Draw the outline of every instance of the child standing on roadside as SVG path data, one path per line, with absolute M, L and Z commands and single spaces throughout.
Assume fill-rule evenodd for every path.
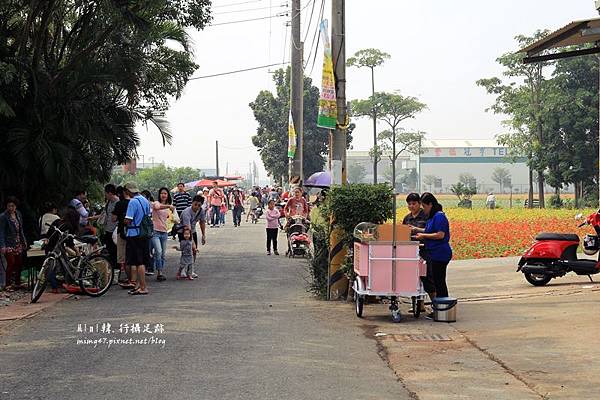
M 279 227 L 279 220 L 280 214 L 279 210 L 275 209 L 275 204 L 274 200 L 268 200 L 268 208 L 266 212 L 266 217 L 267 249 L 267 255 L 271 255 L 271 242 L 272 242 L 274 253 L 275 255 L 279 255 L 277 247 L 277 239 Z
M 184 279 L 193 280 L 193 265 L 195 260 L 195 256 L 197 252 L 196 246 L 192 239 L 191 231 L 189 227 L 185 227 L 182 234 L 183 238 L 180 241 L 180 245 L 173 247 L 177 250 L 181 252 L 180 262 L 179 269 L 176 275 L 176 280 Z

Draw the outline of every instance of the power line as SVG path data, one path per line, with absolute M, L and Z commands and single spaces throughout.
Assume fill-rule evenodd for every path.
M 256 11 L 260 10 L 264 10 L 273 8 L 273 6 L 269 6 L 267 7 L 254 8 L 250 9 L 234 10 L 221 12 L 213 13 L 213 15 L 218 15 L 235 13 L 246 12 Z M 282 4 L 278 6 L 274 6 L 277 8 L 287 7 L 289 5 L 285 4 Z
M 212 6 L 213 10 L 215 8 L 219 8 L 233 6 L 247 4 L 252 3 L 256 3 L 261 1 L 263 0 L 249 0 L 251 1 L 246 1 L 234 3 L 219 5 Z
M 319 48 L 319 43 L 321 40 L 321 33 L 320 35 L 321 27 L 321 21 L 323 21 L 323 15 L 325 12 L 325 0 L 322 0 L 321 5 L 321 12 L 319 15 L 319 23 L 315 32 L 315 36 L 313 36 L 313 43 L 316 35 L 317 41 L 317 43 L 315 47 L 315 51 L 313 55 L 313 60 L 312 64 L 310 68 L 310 74 L 308 75 L 312 75 L 312 73 L 315 67 L 315 63 L 317 60 L 317 55 Z M 310 59 L 310 55 L 309 53 L 309 58 L 306 60 Z M 306 63 L 306 65 L 308 65 L 308 61 Z
M 284 12 L 282 13 L 277 14 L 270 16 L 241 20 L 225 22 L 221 23 L 212 24 L 209 26 L 214 26 L 225 25 L 241 23 L 253 21 L 264 20 L 272 18 L 276 18 L 288 16 L 288 12 Z
M 250 71 L 260 69 L 268 68 L 274 66 L 282 65 L 284 64 L 288 64 L 287 62 L 283 62 L 281 63 L 277 63 L 260 66 L 242 69 L 214 74 L 195 77 L 189 78 L 189 80 L 195 80 L 208 78 L 221 76 Z
M 313 1 L 312 3 L 312 7 L 308 25 L 307 26 L 305 35 L 304 40 L 305 43 L 310 30 L 311 24 L 312 26 L 313 15 L 315 7 L 316 1 Z
M 303 10 L 305 10 L 312 2 L 313 4 L 315 0 L 309 0 L 309 1 L 304 7 L 300 8 L 296 14 L 293 13 L 296 10 L 292 10 L 292 15 L 291 21 L 293 22 L 294 19 L 300 17 L 301 14 Z M 296 44 L 294 39 L 292 35 L 291 37 L 292 43 L 294 47 L 296 50 L 300 50 L 301 48 L 301 43 L 300 46 Z
M 310 60 L 311 55 L 314 50 L 314 58 L 315 60 L 318 48 L 320 36 L 320 25 L 323 18 L 325 2 L 325 0 L 322 0 L 321 3 L 319 15 L 311 43 L 308 57 L 306 59 L 306 65 L 304 65 L 305 70 Z M 315 41 L 317 38 L 316 45 L 315 47 Z M 313 69 L 314 67 L 314 60 L 313 62 Z M 311 72 L 312 74 L 312 67 Z

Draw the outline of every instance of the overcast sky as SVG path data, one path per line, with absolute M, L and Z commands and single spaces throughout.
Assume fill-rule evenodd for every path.
M 501 117 L 484 112 L 494 99 L 474 83 L 481 78 L 500 75 L 501 71 L 495 60 L 501 54 L 516 50 L 514 36 L 545 28 L 555 30 L 574 20 L 590 18 L 597 16 L 593 0 L 411 0 L 346 0 L 347 56 L 360 49 L 374 47 L 389 53 L 393 57 L 376 71 L 376 91 L 399 91 L 404 95 L 417 96 L 429 109 L 404 126 L 425 131 L 428 139 L 489 139 L 502 132 Z M 173 102 L 167 115 L 174 134 L 172 146 L 163 147 L 157 131 L 140 129 L 141 145 L 139 151 L 146 161 L 164 162 L 168 165 L 215 168 L 215 139 L 220 142 L 220 166 L 223 173 L 228 162 L 230 172 L 247 173 L 249 162 L 256 161 L 263 180 L 266 174 L 251 140 L 257 125 L 248 104 L 255 99 L 260 90 L 274 88 L 269 68 L 254 71 L 190 81 L 182 97 Z M 284 24 L 290 17 L 279 17 L 248 22 L 211 26 L 200 32 L 190 32 L 195 45 L 195 58 L 200 67 L 193 76 L 201 76 L 289 61 L 289 30 Z M 275 15 L 284 11 L 289 0 L 213 0 L 214 24 Z M 368 97 L 372 91 L 368 69 L 347 68 L 347 98 L 352 99 Z M 372 125 L 366 120 L 357 122 L 353 148 L 366 151 L 372 144 Z M 311 75 L 312 58 L 304 74 L 311 76 L 315 85 L 320 86 L 322 58 L 321 46 Z M 305 59 L 309 53 L 321 0 L 314 0 L 316 4 L 313 19 L 305 47 Z M 302 31 L 304 38 L 312 7 L 312 0 L 303 0 Z M 331 2 L 326 0 L 324 18 L 331 19 Z

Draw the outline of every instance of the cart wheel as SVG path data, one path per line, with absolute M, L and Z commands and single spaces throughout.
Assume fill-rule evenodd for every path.
M 413 316 L 416 318 L 419 318 L 424 301 L 423 299 L 416 299 L 418 298 L 413 296 L 412 299 Z
M 393 322 L 397 323 L 401 322 L 402 319 L 400 310 L 398 306 L 398 302 L 396 297 L 393 297 L 390 299 L 391 303 L 389 307 L 390 311 L 391 311 L 392 317 Z
M 394 323 L 397 323 L 401 322 L 402 318 L 401 313 L 399 309 L 395 310 L 392 310 L 392 319 Z
M 417 306 L 413 314 L 415 318 L 419 318 L 422 309 L 424 304 L 424 300 L 422 299 L 421 299 L 417 301 Z
M 355 298 L 355 305 L 356 305 L 355 309 L 357 317 L 362 318 L 364 303 L 364 297 L 356 293 L 354 294 Z

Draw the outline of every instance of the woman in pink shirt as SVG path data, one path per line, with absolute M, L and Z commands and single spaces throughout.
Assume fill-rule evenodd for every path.
M 159 189 L 158 194 L 158 201 L 151 203 L 152 209 L 152 218 L 154 229 L 154 233 L 151 242 L 152 247 L 154 251 L 154 266 L 157 271 L 157 281 L 163 281 L 166 279 L 163 273 L 165 262 L 168 235 L 167 222 L 170 212 L 175 212 L 175 208 L 172 204 L 172 199 L 169 190 L 165 187 Z
M 277 239 L 279 227 L 279 220 L 280 214 L 279 210 L 275 209 L 275 204 L 274 200 L 269 200 L 268 204 L 268 208 L 266 212 L 266 222 L 267 244 L 267 254 L 270 255 L 271 253 L 271 241 L 273 245 L 274 254 L 279 255 L 277 247 Z

